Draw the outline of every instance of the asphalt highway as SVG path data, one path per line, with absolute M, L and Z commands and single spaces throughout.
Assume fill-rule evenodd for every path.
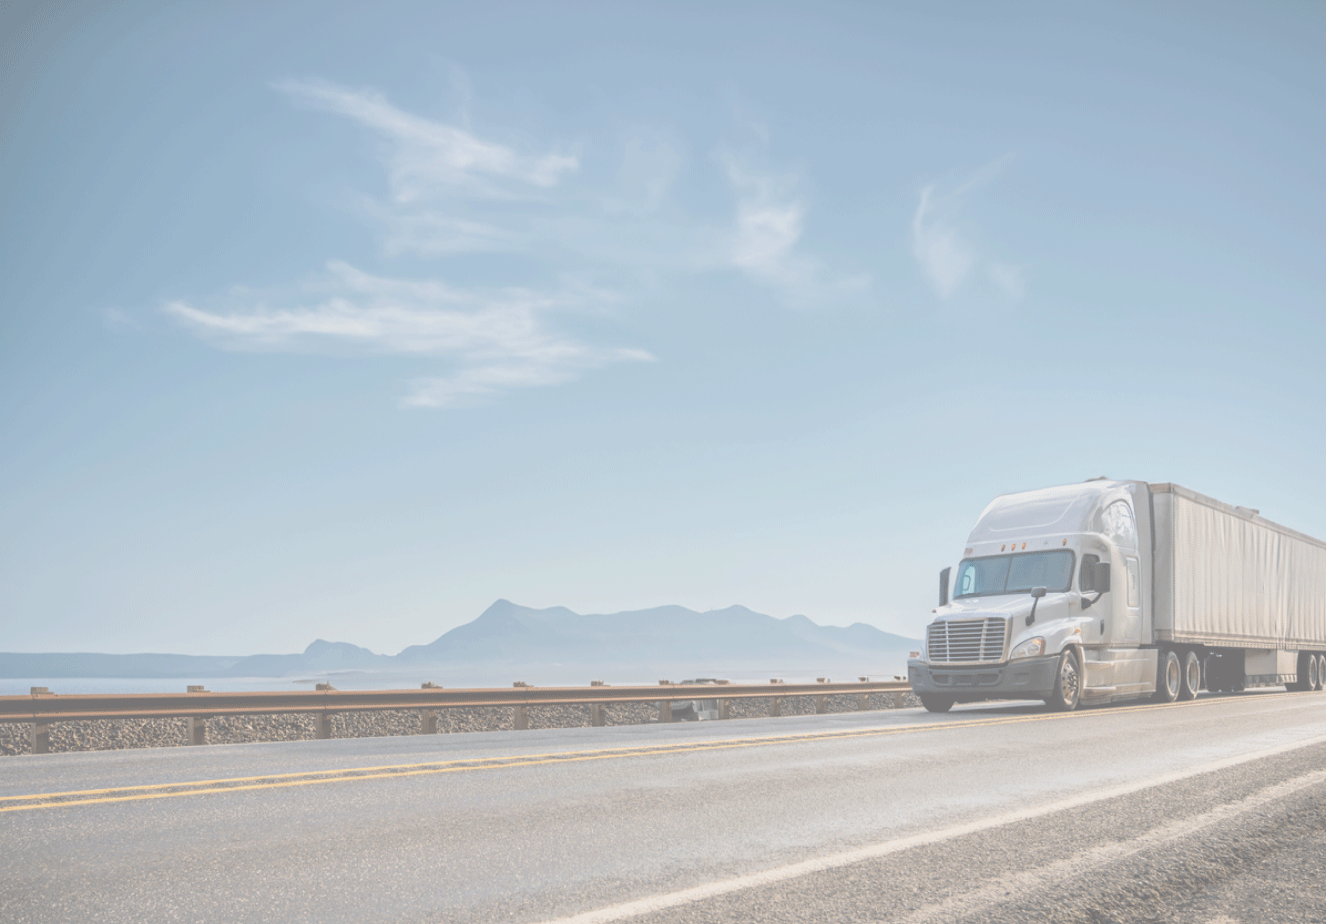
M 722 722 L 25 756 L 0 760 L 0 922 L 594 922 L 1027 922 L 1270 924 L 1325 921 L 1326 694 L 1267 691 L 1161 706 L 1143 704 L 1051 714 L 1038 704 L 966 706 L 940 717 L 917 710 Z

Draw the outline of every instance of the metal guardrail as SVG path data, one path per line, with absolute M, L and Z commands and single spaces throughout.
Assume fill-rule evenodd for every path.
M 817 713 L 825 713 L 828 695 L 857 694 L 858 708 L 865 709 L 868 694 L 885 692 L 901 696 L 911 689 L 907 681 L 862 681 L 836 684 L 825 679 L 809 684 L 786 684 L 776 680 L 766 684 L 697 683 L 615 687 L 596 682 L 588 687 L 533 687 L 519 682 L 511 688 L 448 689 L 428 684 L 409 690 L 341 691 L 322 684 L 314 691 L 248 692 L 212 692 L 191 686 L 188 693 L 106 694 L 58 695 L 38 686 L 27 696 L 0 696 L 0 723 L 31 723 L 33 753 L 48 753 L 50 725 L 63 721 L 168 718 L 189 718 L 189 743 L 206 744 L 205 719 L 222 716 L 310 713 L 317 717 L 316 738 L 331 738 L 331 715 L 344 712 L 392 710 L 419 710 L 422 733 L 436 733 L 438 709 L 473 707 L 511 707 L 516 730 L 528 729 L 528 707 L 546 705 L 590 705 L 592 725 L 605 724 L 604 706 L 615 703 L 658 702 L 661 722 L 671 722 L 674 701 L 718 700 L 720 719 L 728 718 L 728 703 L 734 699 L 770 699 L 770 715 L 780 715 L 783 699 L 799 696 L 814 696 Z

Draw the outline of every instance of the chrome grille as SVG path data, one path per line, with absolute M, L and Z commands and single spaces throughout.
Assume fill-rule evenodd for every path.
M 1003 660 L 1007 623 L 1005 619 L 997 617 L 991 618 L 935 622 L 928 627 L 927 644 L 929 662 L 934 663 L 977 662 L 995 662 Z

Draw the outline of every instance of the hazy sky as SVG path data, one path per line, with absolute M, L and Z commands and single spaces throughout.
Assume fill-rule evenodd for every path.
M 1326 4 L 1264 4 L 280 3 L 0 4 L 0 650 L 225 653 L 298 650 L 319 635 L 391 653 L 472 619 L 496 598 L 598 613 L 677 602 L 700 610 L 731 605 L 918 636 L 933 605 L 937 578 L 992 495 L 1101 476 L 1176 482 L 1326 538 L 1326 254 Z

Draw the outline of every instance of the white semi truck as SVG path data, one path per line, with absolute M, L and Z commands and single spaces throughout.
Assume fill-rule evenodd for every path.
M 1326 543 L 1262 518 L 1256 510 L 1228 505 L 1176 485 L 1096 479 L 1089 482 L 997 497 L 983 512 L 967 540 L 957 571 L 946 567 L 940 575 L 940 601 L 919 656 L 909 660 L 909 681 L 928 711 L 945 713 L 954 703 L 993 699 L 1042 699 L 1054 710 L 1149 696 L 1162 703 L 1194 698 L 1200 689 L 1236 692 L 1248 687 L 1282 685 L 1296 691 L 1321 690 L 1326 679 Z

